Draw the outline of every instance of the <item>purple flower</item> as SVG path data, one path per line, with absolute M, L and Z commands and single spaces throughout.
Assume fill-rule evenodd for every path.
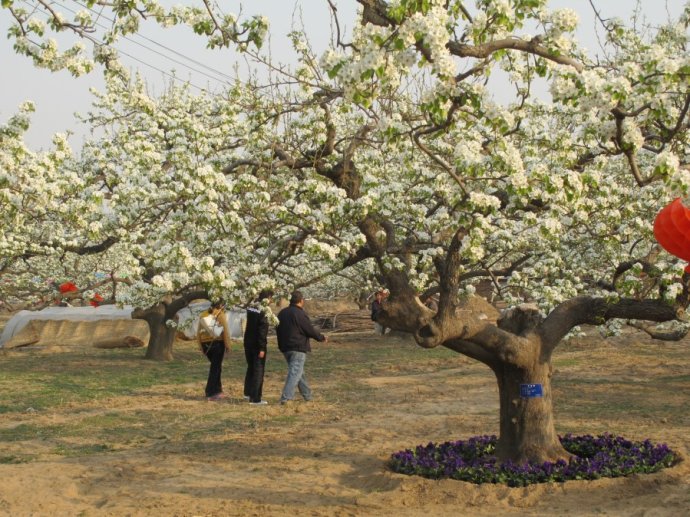
M 564 448 L 576 457 L 569 462 L 559 460 L 555 462 L 516 464 L 510 461 L 498 463 L 494 455 L 497 440 L 496 436 L 477 436 L 464 441 L 446 442 L 438 445 L 433 443 L 392 454 L 389 464 L 392 471 L 412 475 L 419 475 L 435 479 L 444 478 L 458 479 L 475 483 L 504 483 L 510 486 L 523 486 L 535 483 L 554 481 L 559 482 L 571 479 L 593 479 L 628 475 L 633 473 L 654 472 L 673 464 L 676 459 L 675 453 L 665 444 L 655 445 L 649 440 L 637 443 L 607 433 L 596 437 L 589 435 L 575 437 L 569 434 L 560 438 Z

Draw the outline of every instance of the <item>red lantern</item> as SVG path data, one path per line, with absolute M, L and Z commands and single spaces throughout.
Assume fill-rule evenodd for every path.
M 654 236 L 662 247 L 671 254 L 687 262 L 690 262 L 690 210 L 681 202 L 680 198 L 677 198 L 659 212 L 654 223 Z M 690 264 L 685 269 L 686 273 L 690 273 Z
M 77 292 L 78 290 L 77 286 L 72 282 L 67 281 L 59 285 L 59 291 L 61 294 L 65 294 L 71 292 Z

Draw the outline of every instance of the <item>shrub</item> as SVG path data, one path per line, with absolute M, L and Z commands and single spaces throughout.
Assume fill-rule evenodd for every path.
M 595 437 L 590 435 L 574 436 L 568 434 L 559 438 L 565 449 L 576 456 L 569 461 L 560 460 L 556 462 L 518 464 L 508 461 L 500 464 L 494 455 L 497 440 L 496 436 L 477 436 L 465 441 L 447 442 L 437 445 L 433 443 L 417 446 L 414 451 L 409 449 L 391 455 L 389 465 L 393 471 L 410 475 L 418 475 L 433 479 L 450 478 L 479 484 L 486 483 L 501 483 L 516 487 L 543 482 L 592 479 L 626 476 L 635 473 L 652 473 L 672 465 L 677 459 L 676 454 L 665 444 L 655 445 L 649 440 L 634 442 L 608 434 Z

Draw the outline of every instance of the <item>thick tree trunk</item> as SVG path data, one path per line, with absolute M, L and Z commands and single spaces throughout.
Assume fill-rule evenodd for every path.
M 165 324 L 168 318 L 166 314 L 166 306 L 163 304 L 158 304 L 147 309 L 137 309 L 132 314 L 133 319 L 141 319 L 147 322 L 149 328 L 150 336 L 145 358 L 160 361 L 169 361 L 173 359 L 173 344 L 176 333 L 176 329 Z
M 173 359 L 172 350 L 177 328 L 166 325 L 167 321 L 175 317 L 178 311 L 189 304 L 192 300 L 201 299 L 208 299 L 207 291 L 188 291 L 173 300 L 165 300 L 151 307 L 144 309 L 138 308 L 132 312 L 132 319 L 141 319 L 147 322 L 150 333 L 150 337 L 145 358 L 160 361 L 169 361 Z
M 496 453 L 500 460 L 510 460 L 518 464 L 552 462 L 569 459 L 573 456 L 563 448 L 555 431 L 551 382 L 551 353 L 574 326 L 587 323 L 597 325 L 614 318 L 641 319 L 652 321 L 669 321 L 677 318 L 677 308 L 659 300 L 636 300 L 622 299 L 611 302 L 603 298 L 577 297 L 562 303 L 544 320 L 537 306 L 525 304 L 503 312 L 493 324 L 492 305 L 475 297 L 469 297 L 454 301 L 452 289 L 443 289 L 439 311 L 435 313 L 423 306 L 405 282 L 404 275 L 386 277 L 386 285 L 391 286 L 391 297 L 376 320 L 389 328 L 413 334 L 417 343 L 426 348 L 443 346 L 486 364 L 494 371 L 498 382 L 500 402 L 500 433 Z M 529 390 L 538 387 L 539 394 Z
M 146 353 L 144 358 L 160 361 L 169 361 L 173 359 L 173 344 L 176 333 L 176 329 L 165 324 L 165 320 L 155 322 L 153 321 L 148 321 L 150 333 L 150 338 Z
M 500 433 L 496 453 L 500 460 L 511 460 L 516 463 L 535 462 L 554 462 L 559 459 L 568 460 L 571 456 L 561 445 L 554 427 L 551 382 L 551 366 L 549 361 L 527 369 L 522 369 L 504 363 L 494 370 L 498 381 L 500 404 Z M 540 389 L 542 396 L 530 396 Z M 531 393 L 521 393 L 521 386 L 523 391 L 531 391 Z

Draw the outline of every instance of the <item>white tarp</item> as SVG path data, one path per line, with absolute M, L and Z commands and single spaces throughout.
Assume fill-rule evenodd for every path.
M 186 307 L 177 312 L 177 316 L 178 330 L 188 339 L 195 339 L 197 333 L 199 322 L 199 315 L 210 307 L 210 302 L 205 301 L 191 303 Z M 226 309 L 228 324 L 232 338 L 242 338 L 246 321 L 246 311 L 236 308 L 231 309 Z
M 95 322 L 99 320 L 131 320 L 130 324 L 119 325 L 116 329 L 112 327 L 118 333 L 131 334 L 147 340 L 146 323 L 140 320 L 132 320 L 131 315 L 134 307 L 128 306 L 120 308 L 114 305 L 104 305 L 96 307 L 49 307 L 39 311 L 22 310 L 15 314 L 6 324 L 0 336 L 0 348 L 4 347 L 7 342 L 12 341 L 9 347 L 20 346 L 18 340 L 24 342 L 35 341 L 35 331 L 41 329 L 33 327 L 39 322 L 50 320 L 68 322 Z M 184 334 L 187 339 L 195 339 L 199 320 L 199 315 L 210 307 L 209 301 L 194 302 L 177 313 L 178 330 Z M 230 332 L 232 338 L 242 338 L 246 319 L 246 312 L 240 309 L 226 310 Z M 61 339 L 67 339 L 71 332 L 77 333 L 76 329 L 71 330 L 63 325 L 59 329 Z M 31 337 L 20 334 L 23 330 L 30 331 Z M 57 327 L 52 326 L 50 331 L 57 331 Z M 27 327 L 32 321 L 37 321 L 31 326 Z M 107 329 L 103 329 L 107 334 Z
M 27 325 L 32 320 L 82 321 L 131 319 L 131 314 L 133 310 L 132 306 L 127 306 L 120 308 L 114 305 L 105 305 L 96 307 L 89 306 L 85 307 L 50 307 L 37 311 L 22 310 L 15 314 L 6 324 L 0 337 L 0 348 L 14 336 L 20 333 Z

